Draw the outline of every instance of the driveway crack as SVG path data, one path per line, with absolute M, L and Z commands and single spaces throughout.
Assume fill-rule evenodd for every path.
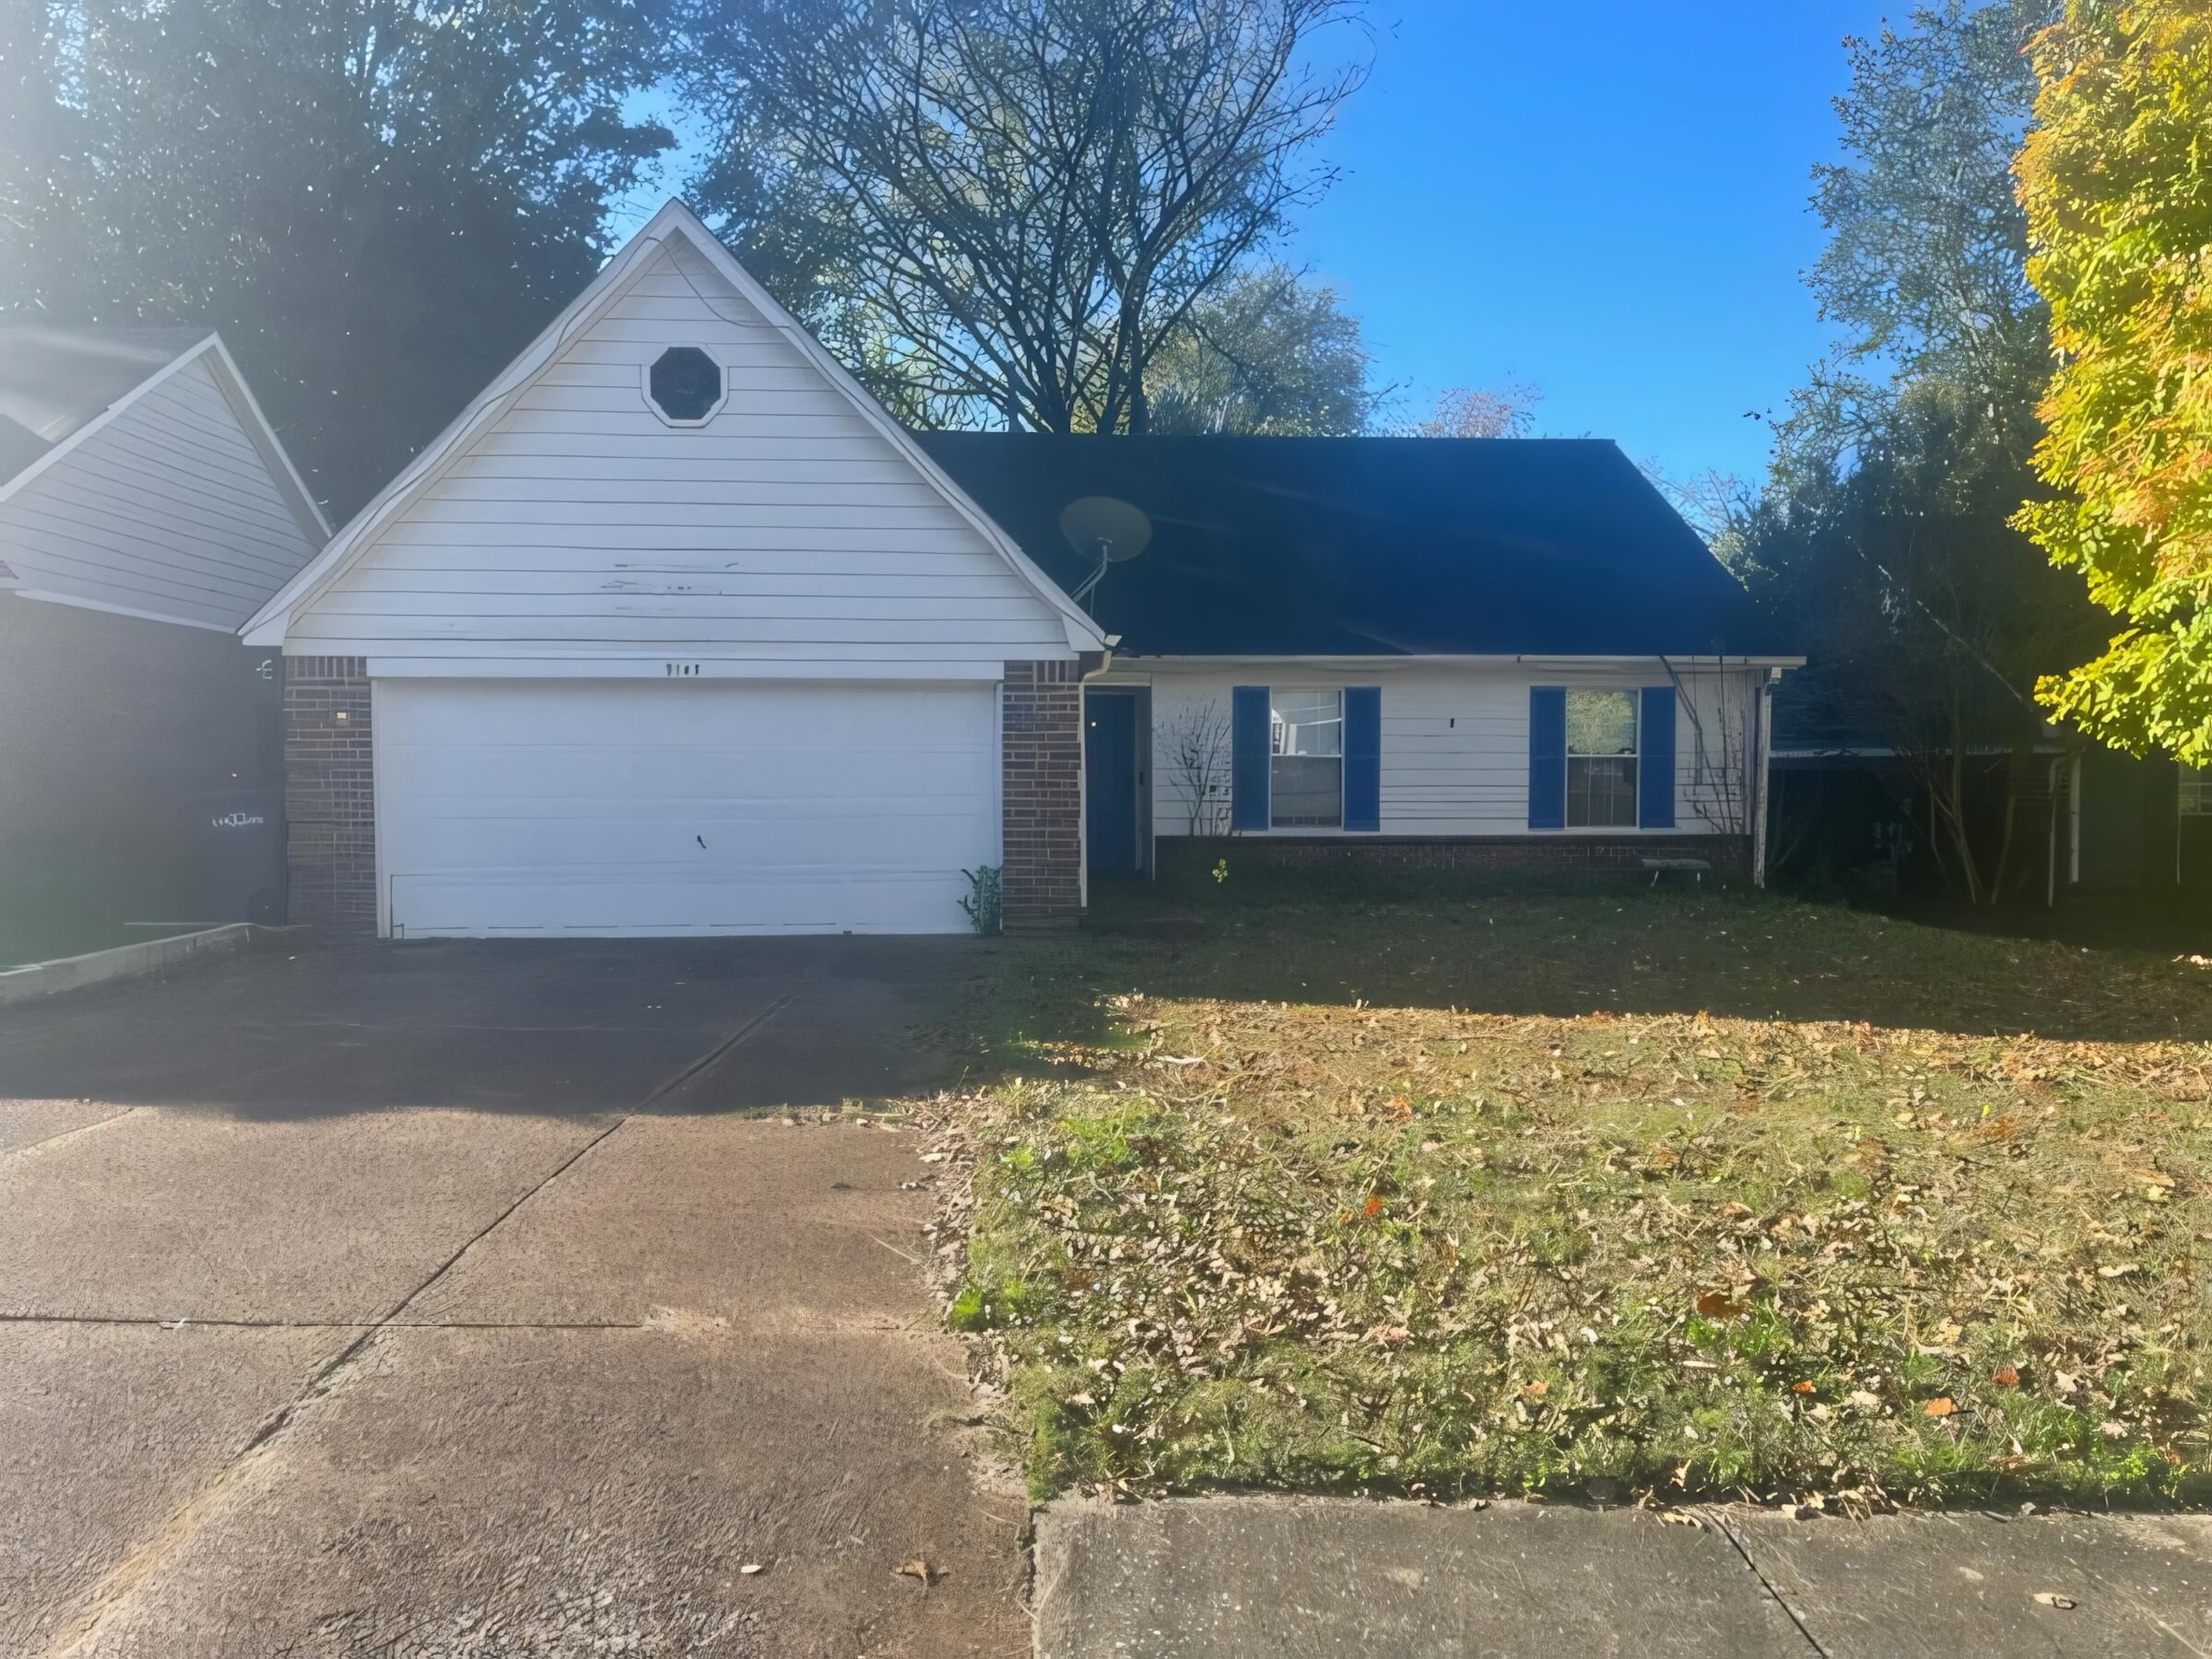
M 15 1157 L 53 1146 L 76 1136 L 88 1134 L 138 1114 L 147 1109 L 134 1106 L 120 1108 L 107 1115 L 35 1140 L 0 1149 L 0 1156 Z
M 49 1659 L 74 1659 L 87 1649 L 111 1613 L 193 1536 L 221 1499 L 236 1488 L 272 1453 L 274 1444 L 296 1418 L 301 1406 L 328 1395 L 355 1360 L 388 1328 L 419 1328 L 402 1320 L 404 1314 L 501 1224 L 642 1112 L 710 1069 L 790 1004 L 794 997 L 790 993 L 771 1001 L 700 1057 L 655 1088 L 631 1111 L 611 1122 L 518 1196 L 443 1260 L 430 1273 L 315 1372 L 297 1396 L 265 1421 L 206 1488 L 169 1517 L 154 1535 L 101 1580 L 76 1618 L 63 1629 L 47 1649 Z
M 1705 1513 L 1710 1522 L 1727 1540 L 1755 1576 L 1764 1591 L 1785 1613 L 1813 1653 L 1820 1659 L 1832 1659 L 1828 1652 L 1814 1635 L 1798 1611 L 1775 1587 L 1768 1578 L 1738 1533 L 1720 1513 L 1708 1510 Z

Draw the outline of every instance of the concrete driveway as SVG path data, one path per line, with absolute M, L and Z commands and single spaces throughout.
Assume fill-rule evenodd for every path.
M 978 961 L 972 941 L 834 940 L 320 947 L 258 951 L 158 984 L 118 985 L 0 1012 L 0 1653 L 10 1654 L 930 1654 L 1024 1653 L 1020 1494 L 981 1478 L 959 1348 L 939 1333 L 917 1268 L 930 1197 L 912 1135 L 854 1122 L 785 1124 L 782 1113 L 911 1092 L 947 1079 L 913 1029 L 946 1015 Z

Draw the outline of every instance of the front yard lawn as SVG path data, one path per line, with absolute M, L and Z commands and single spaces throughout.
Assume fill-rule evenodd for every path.
M 951 1316 L 993 1347 L 1033 1487 L 1092 1483 L 1147 1492 L 1217 1484 L 1406 1491 L 1739 1492 L 1841 1506 L 2017 1496 L 2206 1499 L 2212 1467 L 2212 965 L 1947 932 L 1747 892 L 1340 890 L 1325 900 L 1253 893 L 1233 884 L 1189 895 L 1197 921 L 1182 932 L 1006 947 L 994 970 L 987 1047 L 1008 1078 L 959 1104 L 948 1135 L 973 1160 L 971 1233 Z

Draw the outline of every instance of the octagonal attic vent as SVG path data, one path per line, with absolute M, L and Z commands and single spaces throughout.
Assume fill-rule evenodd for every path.
M 686 346 L 666 348 L 648 369 L 646 390 L 648 400 L 664 419 L 675 425 L 697 425 L 711 418 L 721 406 L 726 391 L 722 368 L 704 349 Z

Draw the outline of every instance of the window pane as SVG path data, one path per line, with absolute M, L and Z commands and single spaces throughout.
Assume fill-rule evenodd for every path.
M 1342 726 L 1340 693 L 1335 690 L 1279 689 L 1273 691 L 1273 752 L 1279 756 L 1340 756 Z
M 1606 756 L 1633 756 L 1636 752 L 1636 698 L 1633 692 L 1570 690 L 1567 701 L 1567 747 L 1569 755 Z
M 1333 827 L 1341 824 L 1342 761 L 1335 757 L 1277 756 L 1272 762 L 1270 802 L 1273 827 Z
M 1570 827 L 1635 827 L 1637 820 L 1636 799 L 1637 763 L 1633 758 L 1600 758 L 1571 756 L 1568 761 L 1568 823 Z
M 2180 811 L 2184 816 L 2212 816 L 2212 771 L 2183 768 L 2180 775 Z

